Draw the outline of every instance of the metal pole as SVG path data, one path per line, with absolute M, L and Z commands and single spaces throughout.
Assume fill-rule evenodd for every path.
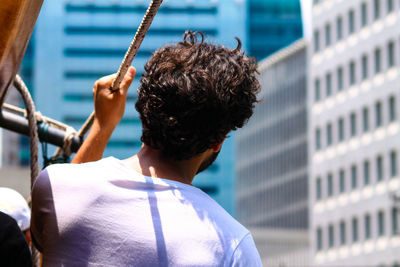
M 8 111 L 2 109 L 0 117 L 0 127 L 29 137 L 29 129 L 28 120 L 25 118 Z M 59 147 L 63 147 L 64 143 L 64 139 L 66 135 L 66 132 L 60 129 L 50 126 L 43 122 L 38 123 L 39 140 Z M 80 137 L 74 136 L 72 140 L 71 148 L 71 152 L 77 152 L 83 141 Z

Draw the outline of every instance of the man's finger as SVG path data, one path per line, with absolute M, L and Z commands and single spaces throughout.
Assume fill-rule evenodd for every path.
M 136 69 L 135 68 L 131 66 L 128 70 L 126 74 L 121 83 L 120 88 L 122 94 L 126 94 L 134 78 L 136 73 Z

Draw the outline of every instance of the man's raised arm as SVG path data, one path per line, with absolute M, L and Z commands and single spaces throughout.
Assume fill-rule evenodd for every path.
M 119 90 L 112 92 L 111 87 L 112 83 L 116 76 L 115 74 L 104 77 L 95 82 L 93 90 L 95 116 L 92 127 L 87 137 L 76 154 L 71 163 L 83 163 L 92 161 L 96 161 L 102 158 L 103 153 L 110 138 L 115 128 L 123 117 L 126 103 L 127 93 L 136 73 L 135 68 L 130 67 L 121 84 Z

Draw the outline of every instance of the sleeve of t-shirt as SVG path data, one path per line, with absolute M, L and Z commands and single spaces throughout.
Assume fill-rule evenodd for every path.
M 230 266 L 241 267 L 257 267 L 262 266 L 262 264 L 261 259 L 256 247 L 253 239 L 250 233 L 248 233 L 241 241 L 237 247 L 236 248 L 232 256 L 232 258 Z
M 32 239 L 36 247 L 42 252 L 43 244 L 43 232 L 46 227 L 46 220 L 53 211 L 52 206 L 53 201 L 51 185 L 48 173 L 46 169 L 39 174 L 36 180 L 32 189 L 32 208 L 31 225 L 31 229 Z

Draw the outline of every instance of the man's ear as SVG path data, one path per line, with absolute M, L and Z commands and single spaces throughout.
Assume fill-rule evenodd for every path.
M 225 135 L 224 139 L 223 139 L 220 143 L 216 144 L 212 147 L 214 153 L 215 152 L 219 152 L 221 148 L 224 141 L 225 141 L 226 137 L 229 133 L 230 131 Z

